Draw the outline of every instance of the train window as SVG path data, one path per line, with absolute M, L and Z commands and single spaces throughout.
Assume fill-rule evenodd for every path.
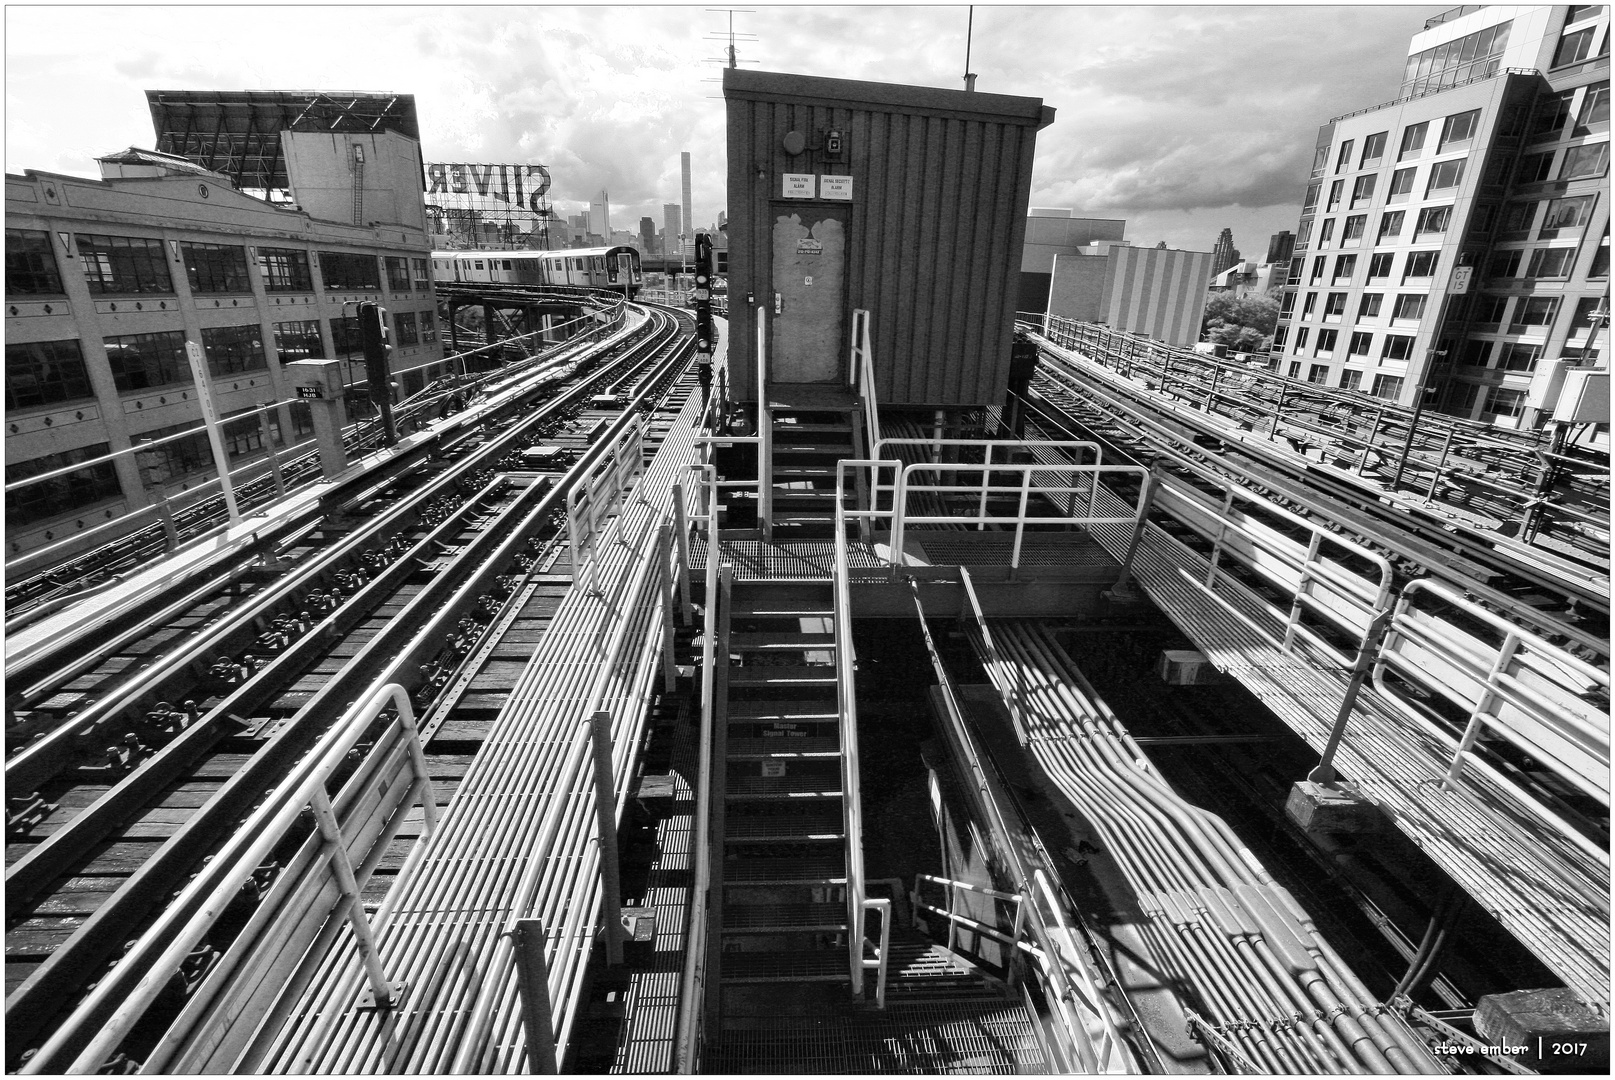
M 479 270 L 479 271 L 484 269 L 484 264 L 483 260 L 474 260 L 474 269 Z
M 508 260 L 502 260 L 501 268 L 505 270 L 512 270 L 512 261 L 507 259 Z

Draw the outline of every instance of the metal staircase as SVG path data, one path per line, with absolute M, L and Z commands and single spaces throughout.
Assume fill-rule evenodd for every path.
M 836 499 L 836 461 L 860 456 L 856 449 L 853 405 L 840 407 L 771 408 L 772 462 L 772 536 L 775 541 L 826 539 L 833 536 Z

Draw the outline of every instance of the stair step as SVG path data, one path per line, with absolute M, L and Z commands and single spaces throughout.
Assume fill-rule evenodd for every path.
M 748 583 L 745 589 L 737 587 L 733 592 L 731 617 L 831 617 L 835 605 L 829 584 L 810 583 L 776 584 L 772 583 Z
M 748 808 L 743 804 L 727 808 L 724 817 L 724 841 L 732 843 L 749 843 L 783 841 L 794 842 L 843 841 L 845 833 L 841 808 L 820 802 L 801 802 L 788 807 L 789 813 L 748 813 L 742 811 Z M 754 803 L 749 808 L 754 810 L 759 805 Z
M 840 755 L 840 738 L 833 736 L 824 737 L 779 735 L 748 738 L 728 738 L 726 745 L 726 755 L 729 760 L 749 760 L 838 759 Z
M 839 931 L 847 929 L 847 905 L 830 903 L 820 904 L 811 903 L 783 904 L 725 905 L 723 911 L 723 930 L 727 933 L 748 933 L 826 931 Z
M 834 649 L 834 633 L 746 632 L 731 632 L 729 643 L 732 651 L 745 652 L 827 651 Z
M 725 860 L 723 875 L 725 885 L 772 884 L 801 884 L 824 885 L 845 883 L 845 860 L 839 852 L 831 856 L 805 856 L 790 858 L 764 858 L 756 857 Z
M 839 800 L 842 796 L 841 776 L 803 775 L 788 774 L 780 777 L 750 776 L 726 778 L 725 800 L 824 799 Z
M 728 681 L 731 689 L 739 687 L 767 687 L 774 688 L 800 686 L 804 688 L 836 685 L 836 668 L 831 665 L 766 665 L 747 667 L 731 667 L 728 672 Z
M 835 701 L 815 700 L 733 700 L 729 702 L 725 720 L 730 724 L 745 723 L 749 724 L 766 723 L 807 724 L 837 723 L 840 718 Z
M 846 949 L 832 948 L 823 950 L 779 952 L 724 952 L 721 961 L 721 984 L 818 981 L 844 981 L 848 979 L 848 960 Z

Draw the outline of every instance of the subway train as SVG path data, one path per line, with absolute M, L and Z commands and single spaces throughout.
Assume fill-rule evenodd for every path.
M 631 246 L 618 246 L 586 249 L 493 251 L 489 250 L 436 251 L 432 253 L 433 277 L 438 282 L 488 282 L 609 289 L 634 297 L 643 283 L 640 253 Z

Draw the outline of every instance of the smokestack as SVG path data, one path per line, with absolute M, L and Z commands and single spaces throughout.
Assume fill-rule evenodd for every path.
M 681 152 L 682 191 L 682 225 L 685 235 L 690 238 L 687 242 L 693 244 L 694 222 L 692 211 L 691 182 L 691 156 L 689 152 Z

